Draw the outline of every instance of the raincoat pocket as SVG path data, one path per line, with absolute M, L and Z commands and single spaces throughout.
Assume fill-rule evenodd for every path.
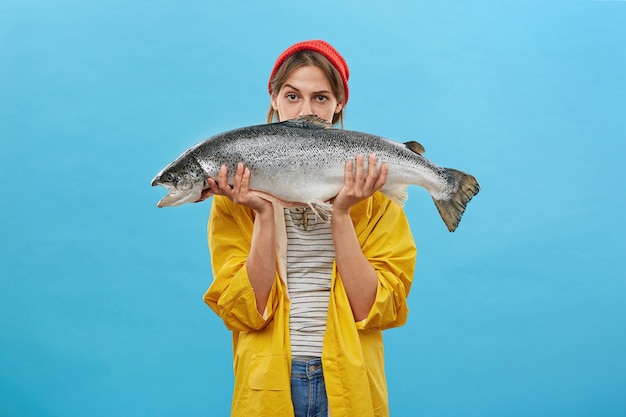
M 249 388 L 253 390 L 269 390 L 271 391 L 290 390 L 289 364 L 287 355 L 270 355 L 266 356 L 260 355 L 254 355 L 251 362 L 249 376 Z

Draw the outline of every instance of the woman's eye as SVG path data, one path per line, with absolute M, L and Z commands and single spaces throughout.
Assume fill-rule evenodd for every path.
M 317 97 L 317 101 L 322 103 L 327 101 L 328 99 L 329 98 L 323 95 L 321 95 Z
M 286 98 L 291 101 L 295 101 L 297 98 L 296 94 L 292 93 L 288 93 L 287 95 L 286 93 Z

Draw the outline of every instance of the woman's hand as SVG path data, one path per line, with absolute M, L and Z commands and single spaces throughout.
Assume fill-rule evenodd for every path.
M 386 163 L 383 164 L 379 172 L 377 168 L 377 159 L 375 155 L 371 154 L 368 159 L 368 167 L 365 173 L 363 155 L 357 155 L 356 160 L 356 168 L 353 175 L 353 161 L 346 162 L 344 173 L 344 185 L 332 202 L 333 206 L 333 215 L 344 214 L 349 214 L 351 207 L 373 195 L 374 193 L 382 188 L 386 181 L 388 173 L 388 167 Z
M 202 201 L 207 198 L 213 195 L 220 195 L 225 196 L 236 204 L 245 206 L 254 210 L 258 213 L 262 213 L 272 208 L 271 202 L 268 201 L 251 192 L 249 186 L 251 174 L 250 170 L 241 163 L 239 163 L 237 169 L 234 180 L 234 185 L 231 187 L 228 182 L 228 167 L 224 164 L 220 169 L 217 180 L 210 178 L 206 181 L 210 187 L 204 190 L 201 197 L 198 201 Z
M 355 320 L 360 321 L 366 319 L 374 303 L 377 291 L 378 283 L 377 273 L 373 266 L 365 256 L 358 240 L 350 214 L 351 207 L 371 196 L 385 184 L 388 173 L 388 164 L 383 164 L 379 172 L 377 168 L 377 157 L 373 154 L 368 157 L 368 165 L 367 172 L 364 168 L 364 157 L 358 154 L 355 160 L 356 165 L 353 173 L 353 161 L 348 161 L 345 166 L 344 177 L 344 185 L 333 201 L 333 211 L 331 219 L 331 229 L 335 251 L 335 257 L 338 271 L 345 288 Z
M 203 191 L 200 201 L 214 195 L 219 195 L 227 197 L 236 204 L 248 207 L 256 211 L 252 239 L 245 266 L 249 279 L 254 291 L 257 309 L 260 315 L 264 314 L 276 274 L 275 231 L 273 207 L 271 202 L 260 197 L 250 190 L 249 186 L 251 174 L 250 170 L 239 162 L 232 187 L 228 183 L 228 169 L 226 165 L 221 166 L 216 180 L 210 177 L 207 181 L 209 188 Z

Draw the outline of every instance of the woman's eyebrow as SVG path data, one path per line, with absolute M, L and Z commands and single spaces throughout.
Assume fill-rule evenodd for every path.
M 285 84 L 284 86 L 285 88 L 289 88 L 294 90 L 298 92 L 299 92 L 301 91 L 297 88 L 290 84 Z
M 293 90 L 299 93 L 302 91 L 289 83 L 285 83 L 283 88 L 288 88 Z M 332 92 L 327 90 L 319 90 L 321 91 L 316 91 L 312 93 L 313 95 L 328 94 L 332 94 Z

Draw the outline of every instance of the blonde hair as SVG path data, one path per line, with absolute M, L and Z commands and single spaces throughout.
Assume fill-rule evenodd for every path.
M 318 52 L 307 50 L 294 53 L 283 62 L 270 82 L 271 93 L 276 97 L 280 90 L 294 70 L 307 66 L 315 66 L 321 69 L 326 76 L 330 83 L 333 94 L 339 103 L 345 104 L 345 91 L 341 75 L 328 59 Z M 267 116 L 267 123 L 271 123 L 278 120 L 278 115 L 271 104 Z M 341 110 L 333 115 L 332 124 L 340 123 L 343 129 L 343 111 L 345 107 L 344 105 Z

